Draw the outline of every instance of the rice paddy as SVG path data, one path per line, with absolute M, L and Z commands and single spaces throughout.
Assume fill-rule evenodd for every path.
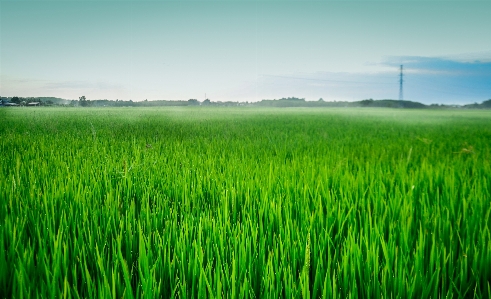
M 28 108 L 0 109 L 0 298 L 370 298 L 489 298 L 491 294 L 491 113 L 487 111 L 451 110 L 331 109 L 275 109 L 185 107 L 181 108 Z

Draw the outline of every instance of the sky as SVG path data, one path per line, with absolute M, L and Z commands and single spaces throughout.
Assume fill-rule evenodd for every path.
M 16 1 L 0 0 L 0 96 L 40 97 L 44 95 L 76 100 L 83 95 L 88 99 L 130 100 L 186 100 L 191 99 L 219 101 L 256 101 L 286 97 L 299 97 L 307 100 L 346 101 L 369 99 L 399 99 L 400 85 L 400 65 L 403 65 L 403 99 L 425 103 L 464 104 L 484 101 L 491 98 L 491 1 L 286 1 L 280 0 L 258 1 L 103 1 Z

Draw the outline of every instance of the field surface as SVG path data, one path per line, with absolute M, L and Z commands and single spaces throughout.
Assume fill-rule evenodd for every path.
M 491 111 L 355 109 L 274 109 L 185 107 L 150 109 L 22 108 L 0 109 L 0 297 L 29 298 L 153 298 L 430 298 L 491 298 Z

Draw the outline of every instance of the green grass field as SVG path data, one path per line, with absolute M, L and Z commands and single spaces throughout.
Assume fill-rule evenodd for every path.
M 79 298 L 205 298 L 491 298 L 491 111 L 356 109 L 276 109 L 183 107 L 154 109 L 0 108 L 0 298 Z

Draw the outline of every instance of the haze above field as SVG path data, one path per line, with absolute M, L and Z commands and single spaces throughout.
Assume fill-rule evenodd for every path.
M 204 100 L 205 94 L 213 101 L 253 101 L 293 96 L 304 97 L 308 100 L 328 100 L 397 99 L 399 94 L 399 65 L 403 63 L 405 70 L 404 99 L 426 103 L 464 104 L 491 99 L 491 41 L 489 37 L 491 1 L 364 1 L 330 2 L 306 1 L 169 1 L 162 2 L 104 1 L 1 1 L 0 5 L 0 95 L 25 97 L 51 96 L 72 99 L 85 95 L 88 99 L 159 100 Z

